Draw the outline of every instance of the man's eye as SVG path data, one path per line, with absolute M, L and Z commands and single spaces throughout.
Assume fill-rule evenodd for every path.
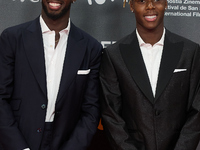
M 138 3 L 145 3 L 147 1 L 145 0 L 134 0 Z

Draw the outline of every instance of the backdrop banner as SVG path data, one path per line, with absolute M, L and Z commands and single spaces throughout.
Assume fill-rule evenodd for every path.
M 127 7 L 123 8 L 123 0 L 78 0 L 72 4 L 71 13 L 71 19 L 74 24 L 82 29 L 87 32 L 98 40 L 105 47 L 112 44 L 126 35 L 132 32 L 135 28 L 135 21 L 134 14 L 130 10 L 128 2 L 127 1 L 126 6 Z M 165 13 L 165 27 L 171 31 L 176 33 L 189 39 L 200 44 L 200 31 L 199 27 L 200 13 L 200 0 L 168 0 L 168 8 Z M 41 9 L 41 0 L 0 0 L 0 33 L 6 28 L 15 25 L 26 22 L 32 20 L 40 15 Z M 110 150 L 109 145 L 104 136 L 103 130 L 98 130 L 92 143 L 91 150 L 96 150 L 101 149 L 106 150 L 106 146 Z M 200 150 L 200 146 L 196 149 Z M 96 145 L 96 148 L 93 147 Z

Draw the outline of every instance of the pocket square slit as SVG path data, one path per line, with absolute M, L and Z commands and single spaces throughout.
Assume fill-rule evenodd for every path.
M 175 68 L 174 73 L 179 72 L 187 71 L 187 69 L 176 69 Z
M 84 75 L 89 74 L 90 70 L 90 69 L 86 70 L 78 70 L 77 74 L 82 75 Z

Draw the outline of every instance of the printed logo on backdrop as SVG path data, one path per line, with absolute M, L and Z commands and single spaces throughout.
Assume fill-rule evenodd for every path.
M 85 0 L 88 1 L 88 4 L 91 5 L 94 3 L 97 3 L 99 5 L 105 4 L 106 0 Z M 14 1 L 22 2 L 29 1 L 35 3 L 37 2 L 41 2 L 43 0 L 11 0 Z M 115 0 L 109 0 L 112 2 L 117 1 Z M 121 0 L 123 1 L 125 0 Z M 128 1 L 129 0 L 127 0 L 127 1 Z
M 106 0 L 87 0 L 89 5 L 91 5 L 95 2 L 100 5 L 105 4 Z M 106 1 L 110 1 L 113 2 L 118 0 L 108 0 Z M 128 3 L 129 0 L 126 0 L 127 3 Z M 125 0 L 120 0 L 124 2 Z
M 165 13 L 165 16 L 174 17 L 200 17 L 200 0 L 166 0 L 168 1 L 168 5 L 167 10 Z M 92 5 L 96 3 L 96 4 L 101 5 L 105 4 L 107 2 L 105 1 L 117 2 L 117 0 L 85 0 L 86 3 L 88 3 L 88 5 Z M 14 2 L 23 2 L 27 1 L 35 3 L 43 1 L 41 0 L 11 0 Z M 124 0 L 121 0 L 121 2 L 122 4 Z
M 200 17 L 200 11 L 199 13 L 200 7 L 200 0 L 168 0 L 168 7 L 166 13 L 165 11 L 165 16 L 182 17 Z
M 166 13 L 165 11 L 165 16 L 180 17 L 200 17 L 200 11 L 199 13 L 200 7 L 200 0 L 167 0 L 168 2 L 168 7 Z M 93 5 L 91 4 L 96 3 L 100 5 L 101 5 L 105 4 L 106 0 L 87 0 L 89 5 Z M 117 0 L 108 0 L 106 1 L 110 1 L 113 2 Z M 123 2 L 125 1 L 123 0 L 122 0 Z M 127 1 L 128 3 L 128 0 Z
M 117 41 L 101 41 L 101 43 L 103 47 L 104 48 L 105 48 L 110 45 L 115 43 Z
M 95 2 L 100 5 L 104 4 L 106 1 L 107 0 L 87 0 L 89 5 L 90 5 L 94 4 L 92 3 Z M 110 0 L 113 2 L 114 2 L 114 0 Z

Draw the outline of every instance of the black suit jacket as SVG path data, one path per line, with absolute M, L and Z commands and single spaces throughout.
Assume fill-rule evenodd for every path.
M 2 34 L 0 40 L 0 142 L 5 150 L 20 150 L 24 148 L 29 148 L 32 150 L 38 150 L 41 142 L 45 121 L 47 101 L 47 92 L 45 66 L 43 42 L 39 18 L 36 19 L 36 20 L 7 29 Z M 85 150 L 97 128 L 99 116 L 99 82 L 98 78 L 99 72 L 100 60 L 102 48 L 101 44 L 87 34 L 71 24 L 66 53 L 60 85 L 55 107 L 55 115 L 53 129 L 53 140 L 51 144 L 51 150 Z M 87 70 L 90 69 L 89 74 L 77 74 L 78 70 Z
M 195 150 L 199 141 L 200 135 L 200 93 L 199 89 L 200 71 L 200 50 L 199 45 L 179 36 L 174 34 L 167 30 L 165 36 L 163 52 L 159 72 L 156 93 L 154 98 L 151 87 L 135 31 L 118 42 L 111 46 L 105 49 L 102 60 L 102 64 L 100 74 L 100 78 L 103 90 L 102 109 L 102 115 L 104 128 L 112 145 L 113 149 L 118 150 Z

